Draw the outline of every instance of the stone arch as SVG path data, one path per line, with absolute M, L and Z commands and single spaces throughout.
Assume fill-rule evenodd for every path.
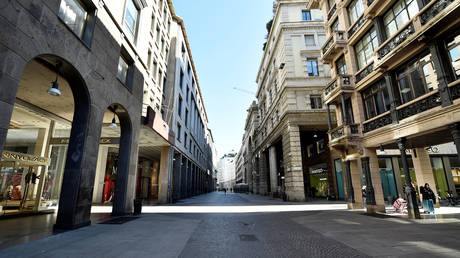
M 4 81 L 0 81 L 0 98 L 1 106 L 7 106 L 2 115 L 0 130 L 0 151 L 3 151 L 10 122 L 12 118 L 14 106 L 20 93 L 20 84 L 22 79 L 26 76 L 28 65 L 38 64 L 45 69 L 57 74 L 64 79 L 70 88 L 73 102 L 73 108 L 70 120 L 72 124 L 67 151 L 60 195 L 57 222 L 64 228 L 72 228 L 75 223 L 75 215 L 78 210 L 77 205 L 80 193 L 80 176 L 84 170 L 85 148 L 87 137 L 90 118 L 91 104 L 90 95 L 85 81 L 73 64 L 66 59 L 60 56 L 52 54 L 39 54 L 25 62 L 17 60 L 16 64 L 22 63 L 15 68 L 22 70 L 17 72 L 17 78 L 11 78 L 7 87 L 3 87 Z M 39 104 L 34 103 L 39 107 L 44 101 L 37 100 Z M 50 100 L 55 97 L 49 96 Z M 50 87 L 50 83 L 45 87 Z
M 108 109 L 115 113 L 119 120 L 120 128 L 121 128 L 119 146 L 119 151 L 117 168 L 117 179 L 115 183 L 114 196 L 112 214 L 114 216 L 126 215 L 127 200 L 127 196 L 129 175 L 131 152 L 131 144 L 133 136 L 133 128 L 132 121 L 127 109 L 123 105 L 118 103 L 114 103 L 109 106 Z

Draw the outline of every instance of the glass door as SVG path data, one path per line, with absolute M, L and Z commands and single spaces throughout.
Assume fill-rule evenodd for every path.
M 343 172 L 341 159 L 336 159 L 335 161 L 334 159 L 334 164 L 336 176 L 337 185 L 338 199 L 344 199 L 345 197 L 344 191 L 344 187 Z

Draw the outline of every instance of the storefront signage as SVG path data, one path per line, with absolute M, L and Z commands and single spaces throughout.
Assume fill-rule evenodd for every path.
M 327 169 L 322 168 L 318 168 L 313 170 L 312 170 L 310 174 L 322 174 L 327 173 Z
M 19 162 L 26 165 L 39 165 L 37 166 L 43 165 L 48 166 L 50 163 L 50 159 L 48 158 L 37 156 L 15 152 L 3 151 L 2 154 L 2 161 L 8 161 Z
M 70 138 L 52 138 L 50 142 L 51 145 L 58 145 L 69 144 Z M 115 138 L 103 137 L 101 138 L 100 139 L 100 144 L 119 144 L 120 141 L 119 138 Z

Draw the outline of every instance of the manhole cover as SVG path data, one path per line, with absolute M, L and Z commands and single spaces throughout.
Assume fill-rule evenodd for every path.
M 139 218 L 140 217 L 118 217 L 99 223 L 100 224 L 123 224 L 125 223 Z
M 243 235 L 239 235 L 240 239 L 240 241 L 258 241 L 258 239 L 254 236 L 256 235 L 252 235 L 242 234 Z

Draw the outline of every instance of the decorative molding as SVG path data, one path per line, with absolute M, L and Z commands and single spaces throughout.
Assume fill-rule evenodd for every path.
M 354 24 L 348 32 L 348 38 L 350 39 L 355 32 L 365 23 L 367 19 L 366 18 L 363 14 L 360 19 Z
M 330 21 L 330 20 L 335 13 L 337 8 L 337 6 L 335 3 L 334 5 L 330 10 L 328 13 L 328 21 Z
M 399 45 L 407 39 L 409 35 L 414 34 L 415 30 L 413 23 L 410 23 L 408 26 L 401 31 L 388 42 L 381 48 L 377 51 L 378 53 L 378 58 L 381 59 L 391 52 L 392 51 Z
M 440 94 L 441 93 L 437 92 L 436 93 L 429 96 L 412 104 L 401 109 L 397 110 L 398 119 L 401 120 L 420 113 L 438 106 L 441 106 L 441 99 Z
M 382 127 L 387 125 L 392 124 L 392 119 L 390 113 L 389 113 L 385 115 L 374 120 L 373 120 L 370 122 L 363 124 L 363 133 L 366 133 Z
M 340 126 L 334 129 L 330 132 L 331 138 L 331 140 L 334 140 L 339 138 L 343 136 L 344 136 L 344 126 L 342 126 L 344 125 Z
M 361 71 L 355 75 L 355 83 L 357 83 L 363 79 L 371 73 L 372 73 L 374 69 L 373 68 L 373 63 L 371 63 L 367 66 Z
M 449 5 L 455 1 L 453 0 L 438 0 L 420 15 L 420 20 L 422 25 L 424 25 L 427 23 L 437 15 Z

